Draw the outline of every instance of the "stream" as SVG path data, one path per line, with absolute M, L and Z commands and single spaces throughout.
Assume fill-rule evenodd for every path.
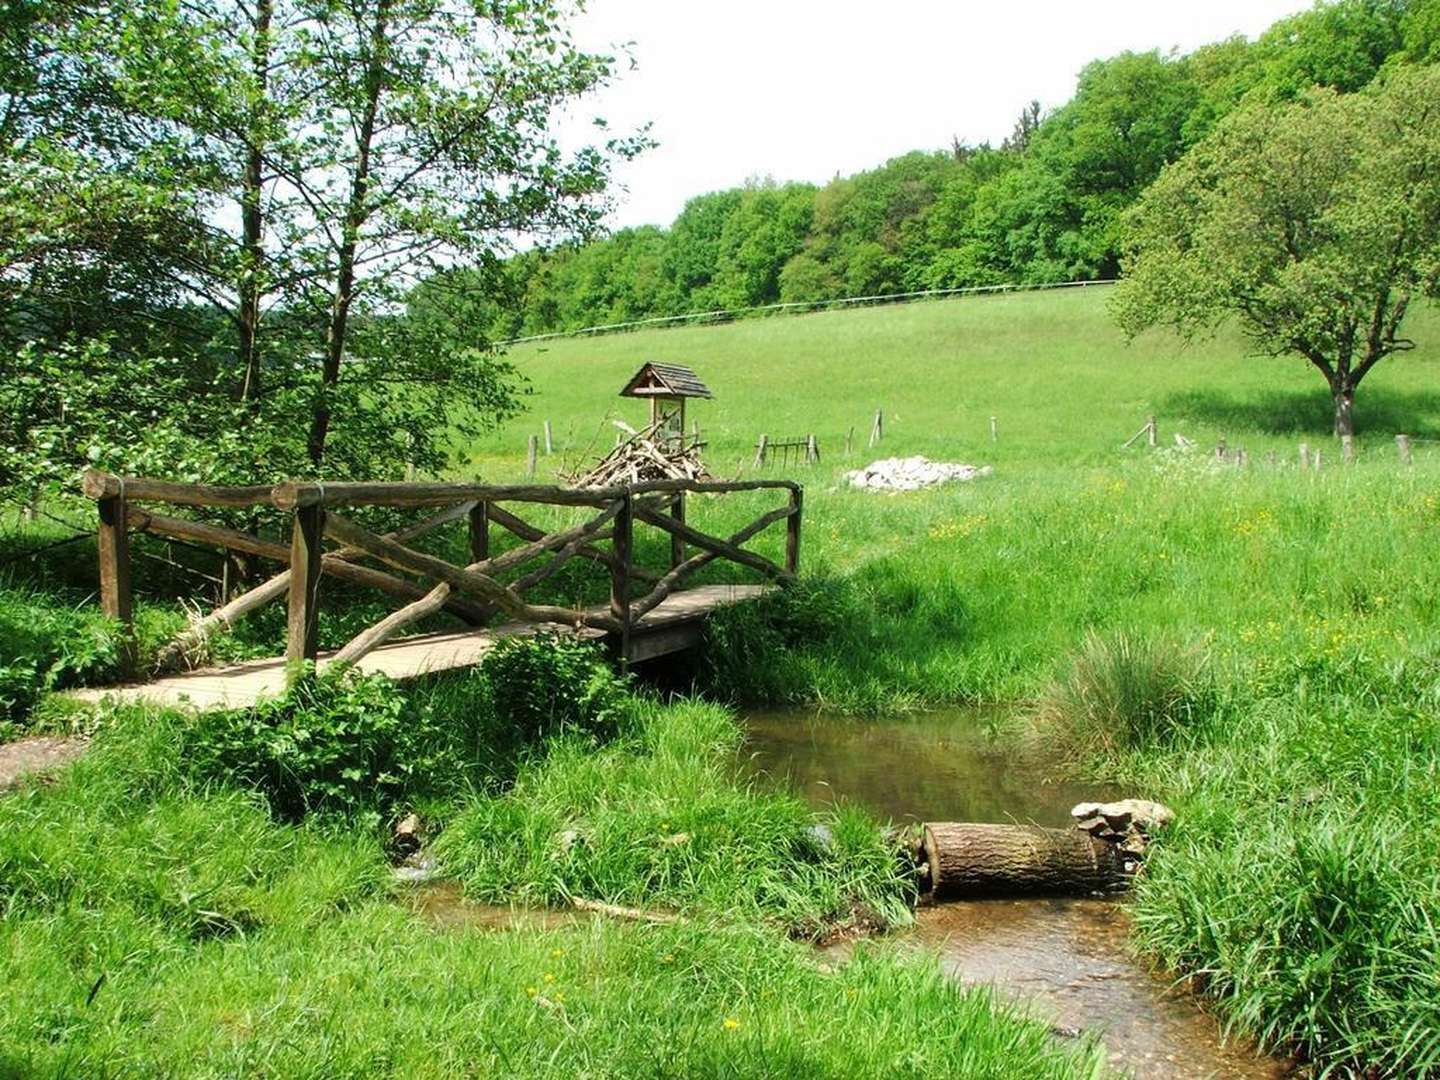
M 1106 899 L 976 900 L 921 907 L 915 927 L 893 937 L 903 947 L 933 951 L 946 974 L 964 983 L 987 984 L 1029 1006 L 1059 1029 L 1099 1033 L 1112 1063 L 1140 1080 L 1200 1080 L 1204 1078 L 1275 1078 L 1287 1075 L 1287 1064 L 1222 1038 L 1218 1023 L 1201 1009 L 1196 997 L 1134 959 L 1127 948 L 1127 917 L 1122 904 Z M 1105 787 L 1055 779 L 1042 764 L 1024 760 L 987 735 L 989 714 L 974 710 L 957 710 L 880 723 L 815 718 L 804 712 L 759 713 L 747 717 L 748 738 L 741 752 L 741 770 L 766 782 L 786 784 L 816 806 L 850 799 L 897 823 L 931 820 L 1031 823 L 1065 827 L 1074 802 L 1103 800 L 1122 794 Z

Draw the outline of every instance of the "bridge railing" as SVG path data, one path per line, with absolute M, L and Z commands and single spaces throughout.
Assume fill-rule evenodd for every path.
M 516 621 L 564 625 L 616 636 L 622 658 L 630 657 L 630 631 L 693 574 L 715 559 L 737 563 L 781 584 L 793 579 L 799 567 L 803 490 L 789 480 L 715 481 L 663 480 L 599 488 L 457 483 L 288 482 L 272 487 L 218 487 L 121 476 L 90 469 L 81 486 L 98 504 L 100 593 L 103 609 L 123 624 L 128 650 L 134 647 L 128 535 L 138 531 L 283 564 L 286 568 L 199 618 L 158 654 L 157 667 L 179 667 L 212 635 L 283 595 L 288 598 L 287 660 L 315 660 L 321 579 L 326 576 L 377 589 L 404 603 L 335 652 L 332 661 L 353 663 L 404 629 L 443 610 L 472 625 L 484 625 L 500 613 Z M 724 494 L 760 490 L 782 491 L 787 499 L 726 538 L 709 534 L 686 523 L 686 498 L 692 494 Z M 576 557 L 604 566 L 609 576 L 610 604 L 599 609 L 530 602 L 524 595 Z M 141 505 L 154 503 L 195 508 L 274 508 L 290 516 L 289 545 L 250 532 L 159 513 Z M 468 563 L 460 566 L 411 546 L 418 537 L 463 518 L 469 523 Z M 390 533 L 378 534 L 340 512 L 358 506 L 433 510 L 429 516 Z M 598 512 L 581 523 L 546 532 L 501 503 L 593 508 Z M 636 521 L 670 534 L 670 566 L 658 573 L 636 565 L 634 534 Z M 788 524 L 783 566 L 742 545 L 781 520 Z M 489 549 L 492 523 L 512 533 L 521 543 L 493 556 Z M 504 576 L 540 559 L 544 561 L 507 582 Z

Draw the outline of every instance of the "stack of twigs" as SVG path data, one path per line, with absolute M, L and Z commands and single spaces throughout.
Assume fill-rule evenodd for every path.
M 706 480 L 711 478 L 699 456 L 703 444 L 697 435 L 678 434 L 665 431 L 663 419 L 638 431 L 617 420 L 616 425 L 626 435 L 591 468 L 564 477 L 573 487 L 598 488 L 654 480 Z

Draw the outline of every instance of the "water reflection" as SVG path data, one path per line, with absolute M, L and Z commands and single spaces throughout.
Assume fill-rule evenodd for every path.
M 862 803 L 876 813 L 897 822 L 936 820 L 988 822 L 1016 821 L 1051 826 L 1069 826 L 1069 808 L 1079 801 L 1102 800 L 1119 795 L 1111 787 L 1064 779 L 1053 764 L 1023 759 L 988 733 L 995 714 L 974 709 L 949 711 L 884 723 L 818 719 L 808 713 L 758 713 L 747 718 L 747 739 L 741 754 L 744 769 L 782 781 L 818 807 L 842 796 Z
M 991 985 L 1028 1005 L 1060 1028 L 1100 1032 L 1112 1063 L 1141 1080 L 1200 1080 L 1213 1077 L 1252 1080 L 1285 1076 L 1286 1064 L 1223 1041 L 1217 1023 L 1200 1009 L 1194 996 L 1136 962 L 1126 948 L 1127 921 L 1123 907 L 1112 900 L 1030 899 L 973 901 L 920 908 L 915 929 L 894 938 L 900 947 L 933 950 L 946 974 L 962 982 Z M 884 723 L 819 720 L 808 714 L 765 713 L 751 717 L 740 766 L 744 772 L 788 784 L 818 807 L 839 798 L 854 799 L 890 820 L 1018 821 L 1063 827 L 1075 802 L 1116 797 L 1122 792 L 1059 778 L 1056 768 L 1018 757 L 986 733 L 993 717 L 976 711 L 955 711 Z

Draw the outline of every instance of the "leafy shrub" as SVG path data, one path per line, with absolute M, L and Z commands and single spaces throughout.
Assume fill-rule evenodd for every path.
M 1215 701 L 1208 659 L 1203 652 L 1161 640 L 1142 640 L 1123 633 L 1104 639 L 1091 632 L 1082 649 L 1062 675 L 1052 682 L 1038 706 L 1036 721 L 1058 747 L 1074 756 L 1117 753 L 1143 746 L 1167 744 L 1209 712 Z
M 301 679 L 284 695 L 244 711 L 203 713 L 185 733 L 187 767 L 198 777 L 250 785 L 265 793 L 275 817 L 293 822 L 313 813 L 351 817 L 373 825 L 394 814 L 419 793 L 454 792 L 484 780 L 492 764 L 485 752 L 493 724 L 479 672 L 405 692 L 385 676 L 336 672 Z
M 592 646 L 567 638 L 532 638 L 503 641 L 478 669 L 409 684 L 404 690 L 384 676 L 339 671 L 300 679 L 287 693 L 246 711 L 204 713 L 185 732 L 187 766 L 197 778 L 252 786 L 264 793 L 276 818 L 294 822 L 312 814 L 350 818 L 373 825 L 395 815 L 422 796 L 443 798 L 509 782 L 523 749 L 545 735 L 573 732 L 594 742 L 612 732 L 629 705 L 625 686 Z
M 22 720 L 43 693 L 99 680 L 116 674 L 119 651 L 116 625 L 91 606 L 57 604 L 40 596 L 16 590 L 0 591 L 0 720 Z
M 507 729 L 519 739 L 529 741 L 561 733 L 583 735 L 597 742 L 614 734 L 627 711 L 628 695 L 625 681 L 617 676 L 594 645 L 570 637 L 542 636 L 502 639 L 487 657 L 481 670 L 487 689 L 490 708 L 500 729 Z

